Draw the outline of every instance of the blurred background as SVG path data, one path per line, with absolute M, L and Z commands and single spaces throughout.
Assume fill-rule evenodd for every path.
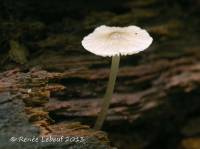
M 110 59 L 96 56 L 84 50 L 81 44 L 81 39 L 100 25 L 119 26 L 137 25 L 147 30 L 154 39 L 153 44 L 145 51 L 135 55 L 123 57 L 122 56 L 118 78 L 115 89 L 115 93 L 108 116 L 103 129 L 108 135 L 109 144 L 120 149 L 200 149 L 200 41 L 200 0 L 92 0 L 36 0 L 32 1 L 22 0 L 0 0 L 0 90 L 17 90 L 25 94 L 23 89 L 31 88 L 35 95 L 23 97 L 23 101 L 29 110 L 26 114 L 30 116 L 31 110 L 45 109 L 46 115 L 39 118 L 31 118 L 30 122 L 38 124 L 41 120 L 47 119 L 46 114 L 54 123 L 55 126 L 64 123 L 77 121 L 90 126 L 94 124 L 98 108 L 98 103 L 103 95 L 105 90 L 109 72 L 110 63 Z M 51 89 L 47 89 L 46 85 L 51 86 Z M 45 75 L 49 77 L 44 78 Z

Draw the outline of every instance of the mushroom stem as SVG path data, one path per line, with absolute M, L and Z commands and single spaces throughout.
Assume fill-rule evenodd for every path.
M 112 59 L 111 69 L 109 77 L 109 81 L 107 87 L 106 92 L 102 101 L 101 106 L 101 110 L 98 115 L 98 117 L 95 124 L 94 129 L 99 130 L 100 130 L 106 117 L 107 112 L 110 104 L 110 102 L 112 98 L 114 87 L 117 75 L 118 70 L 119 68 L 120 56 L 116 55 L 118 56 L 113 56 Z

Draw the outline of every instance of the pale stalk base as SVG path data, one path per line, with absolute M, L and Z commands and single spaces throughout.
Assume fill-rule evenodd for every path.
M 111 99 L 112 99 L 113 92 L 116 79 L 118 70 L 119 68 L 120 56 L 113 56 L 112 58 L 111 71 L 109 77 L 109 81 L 107 87 L 106 92 L 101 104 L 101 110 L 98 115 L 98 117 L 95 124 L 94 129 L 99 130 L 100 130 L 106 117 L 106 113 L 107 114 Z

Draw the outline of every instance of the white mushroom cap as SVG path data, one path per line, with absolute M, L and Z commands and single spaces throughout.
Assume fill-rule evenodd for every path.
M 111 27 L 103 25 L 99 27 L 98 27 L 91 33 L 82 40 L 82 44 L 85 49 L 97 55 L 102 56 L 108 56 L 110 57 L 116 55 L 131 55 L 139 52 L 144 50 L 149 47 L 153 40 L 153 38 L 149 35 L 147 31 L 136 26 L 120 27 Z

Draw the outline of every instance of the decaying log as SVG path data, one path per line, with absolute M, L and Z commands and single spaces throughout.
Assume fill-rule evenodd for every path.
M 76 135 L 86 136 L 91 138 L 95 138 L 101 144 L 107 144 L 108 140 L 106 136 L 101 132 L 96 132 L 91 129 L 93 125 L 100 107 L 100 101 L 106 86 L 106 81 L 108 77 L 109 68 L 88 69 L 86 65 L 81 65 L 82 69 L 72 70 L 68 70 L 61 72 L 49 72 L 40 68 L 32 68 L 29 72 L 24 72 L 19 69 L 11 70 L 1 73 L 0 86 L 2 94 L 8 97 L 1 99 L 0 105 L 12 104 L 16 102 L 23 103 L 25 107 L 19 107 L 22 111 L 22 114 L 26 114 L 25 119 L 33 124 L 28 123 L 30 127 L 38 128 L 38 135 L 43 136 L 54 135 L 52 136 L 67 135 L 71 136 Z M 190 129 L 186 129 L 182 128 L 186 119 L 189 119 L 188 115 L 198 111 L 200 107 L 198 96 L 198 92 L 200 85 L 200 64 L 198 63 L 199 55 L 194 50 L 187 51 L 193 55 L 173 60 L 162 59 L 135 66 L 124 66 L 120 69 L 116 86 L 116 90 L 114 94 L 104 129 L 109 130 L 110 128 L 115 129 L 123 125 L 127 125 L 130 129 L 134 130 L 136 134 L 140 135 L 140 129 L 134 129 L 142 125 L 146 129 L 151 126 L 152 131 L 158 130 L 152 136 L 148 136 L 146 145 L 150 145 L 159 133 L 162 133 L 162 125 L 166 126 L 171 125 L 171 119 L 175 119 L 174 127 L 180 127 L 180 132 L 185 135 L 190 134 Z M 192 103 L 192 107 L 188 106 Z M 34 132 L 30 131 L 31 135 Z M 196 134 L 196 131 L 192 134 Z M 168 135 L 174 135 L 173 133 Z
M 64 144 L 38 144 L 38 148 L 48 148 L 108 149 L 111 145 L 123 149 L 127 148 L 144 149 L 199 149 L 200 131 L 199 115 L 200 111 L 200 79 L 199 12 L 199 0 L 169 0 L 165 1 L 155 0 L 109 0 L 93 1 L 86 3 L 82 0 L 43 1 L 39 0 L 30 1 L 24 0 L 17 1 L 3 0 L 0 6 L 0 86 L 0 148 L 12 149 L 16 148 L 25 149 L 32 148 L 32 144 L 12 143 L 7 141 L 12 135 L 27 136 L 82 136 L 87 138 L 87 144 L 68 143 Z M 110 62 L 108 58 L 96 56 L 81 48 L 81 39 L 96 27 L 103 24 L 117 26 L 140 25 L 148 31 L 154 39 L 152 46 L 147 51 L 130 56 L 122 57 L 114 94 L 108 115 L 102 132 L 91 129 L 95 121 L 107 83 Z M 108 137 L 104 132 L 108 132 Z
M 47 85 L 48 78 L 52 78 L 52 76 L 57 76 L 57 74 L 51 74 L 49 75 L 46 71 L 34 70 L 29 73 L 21 73 L 19 69 L 15 69 L 7 72 L 1 73 L 1 79 L 0 84 L 1 88 L 0 97 L 1 97 L 0 104 L 0 115 L 1 119 L 0 124 L 0 141 L 1 143 L 0 148 L 11 148 L 15 147 L 22 148 L 32 148 L 33 145 L 39 148 L 44 148 L 48 147 L 55 148 L 78 148 L 82 149 L 89 148 L 105 148 L 105 149 L 109 148 L 109 142 L 106 134 L 100 131 L 96 131 L 92 130 L 89 126 L 80 124 L 79 122 L 70 122 L 56 123 L 49 117 L 48 112 L 44 110 L 43 105 L 49 101 L 50 96 L 50 92 L 54 92 L 65 89 L 62 85 L 55 84 L 51 85 Z M 84 142 L 79 143 L 67 141 L 68 142 L 57 142 L 59 143 L 51 142 L 37 142 L 39 143 L 32 142 L 20 143 L 16 141 L 12 142 L 13 137 L 15 138 L 26 137 L 35 138 L 49 137 L 58 138 L 62 137 L 67 138 L 73 137 L 80 138 L 84 138 Z

